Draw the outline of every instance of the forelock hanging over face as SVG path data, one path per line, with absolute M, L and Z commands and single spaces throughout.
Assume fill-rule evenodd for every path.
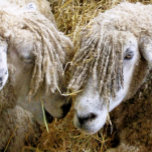
M 94 82 L 95 86 L 98 90 L 101 95 L 106 99 L 110 97 L 111 96 L 115 96 L 117 90 L 118 91 L 123 85 L 123 52 L 125 43 L 128 37 L 128 36 L 132 36 L 132 34 L 121 31 L 101 31 L 95 34 L 91 34 L 90 30 L 85 34 L 83 34 L 84 38 L 82 41 L 81 48 L 77 52 L 73 60 L 71 67 L 72 72 L 72 76 L 71 80 L 69 84 L 69 89 L 76 91 L 84 87 L 85 86 L 85 82 L 87 82 L 88 78 L 92 75 Z

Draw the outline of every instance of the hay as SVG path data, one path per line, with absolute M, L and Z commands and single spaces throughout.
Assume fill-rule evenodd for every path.
M 107 1 L 91 0 L 55 0 L 52 2 L 51 0 L 51 6 L 53 7 L 52 11 L 53 11 L 58 28 L 70 37 L 71 37 L 76 47 L 76 45 L 79 39 L 79 33 L 82 27 L 83 26 L 87 24 L 91 18 L 94 18 L 98 13 L 110 8 L 114 5 L 115 2 L 111 2 L 111 0 Z
M 33 151 L 40 152 L 75 152 L 104 152 L 110 145 L 112 140 L 112 136 L 111 134 L 109 139 L 105 132 L 102 130 L 98 133 L 94 135 L 88 135 L 84 134 L 75 128 L 73 124 L 73 110 L 71 110 L 71 112 L 64 119 L 60 120 L 56 120 L 51 124 L 49 124 L 49 132 L 48 134 L 44 127 L 44 131 L 38 145 L 36 146 L 39 148 L 33 149 Z M 86 25 L 90 19 L 96 16 L 99 12 L 103 12 L 108 9 L 122 1 L 120 0 L 116 0 L 110 1 L 112 0 L 78 0 L 50 0 L 53 12 L 54 13 L 58 28 L 62 31 L 69 36 L 70 36 L 74 43 L 74 44 L 76 51 L 79 47 L 79 33 L 81 30 L 82 26 Z M 151 3 L 151 1 L 149 0 L 141 0 L 142 3 L 147 4 Z M 128 0 L 131 2 L 136 2 L 136 0 Z
M 109 144 L 111 139 L 107 137 L 100 132 L 92 136 L 85 134 L 76 129 L 73 125 L 73 120 L 72 122 L 73 114 L 73 110 L 71 110 L 71 111 L 64 120 L 56 120 L 51 124 L 49 126 L 49 135 L 45 130 L 43 133 L 41 138 L 40 139 L 40 143 L 38 146 L 41 151 L 60 152 L 97 152 L 97 151 L 101 152 L 105 149 L 106 149 L 108 144 Z

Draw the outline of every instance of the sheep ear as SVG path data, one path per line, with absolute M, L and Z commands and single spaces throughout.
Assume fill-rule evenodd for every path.
M 8 77 L 8 72 L 7 57 L 7 44 L 2 42 L 0 42 L 1 43 L 0 46 L 0 90 L 2 90 L 2 89 L 5 85 L 7 81 Z
M 148 37 L 145 37 L 141 38 L 139 48 L 140 46 L 140 51 L 143 56 L 148 63 L 148 64 L 152 65 L 152 38 L 151 38 L 147 36 Z

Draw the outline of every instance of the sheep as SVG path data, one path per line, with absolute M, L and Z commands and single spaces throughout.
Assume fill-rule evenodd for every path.
M 42 4 L 42 1 L 31 1 L 36 3 L 27 3 L 30 1 L 21 1 L 21 2 L 16 0 L 15 2 L 15 0 L 9 1 L 11 0 L 6 0 L 8 1 L 3 3 L 2 8 L 8 9 L 8 13 L 10 11 L 12 11 L 12 13 L 16 13 L 15 12 L 13 9 L 13 5 L 15 5 L 14 8 L 18 3 L 17 7 L 22 8 L 23 11 L 37 11 L 37 8 L 39 8 L 38 10 L 39 12 L 44 14 L 51 22 L 52 26 L 55 26 L 53 30 L 57 31 L 54 19 L 51 14 L 49 19 L 50 9 L 45 6 L 49 6 L 49 3 L 45 1 L 44 0 Z M 61 117 L 65 115 L 66 113 L 66 108 L 68 112 L 70 104 L 63 102 L 64 99 L 65 101 L 65 97 L 59 96 L 58 97 L 58 92 L 56 97 L 55 93 L 51 95 L 52 101 L 50 105 L 49 99 L 50 101 L 50 96 L 48 96 L 47 100 L 49 101 L 44 102 L 44 104 L 46 108 L 47 111 L 51 113 L 54 117 Z M 37 118 L 39 119 L 39 115 L 38 114 L 41 109 L 41 107 L 40 103 L 31 102 L 28 104 L 26 104 L 26 101 L 24 98 L 26 96 L 26 92 L 25 95 L 25 96 L 20 96 L 18 100 L 17 100 L 20 105 L 28 110 L 32 111 Z M 70 42 L 69 38 L 65 37 L 63 33 L 59 32 L 60 37 L 61 41 L 60 40 L 58 41 L 62 42 L 62 47 L 64 51 L 65 49 L 64 53 L 66 50 L 66 56 L 65 56 L 62 54 L 60 58 L 66 59 L 65 60 L 65 62 L 63 62 L 63 66 L 69 59 L 69 57 L 72 53 L 71 54 L 72 50 L 71 48 L 73 47 L 71 41 Z M 59 72 L 61 76 L 61 78 L 63 73 L 62 71 Z M 12 2 L 9 8 L 8 6 L 9 6 L 8 2 Z M 65 84 L 63 81 L 64 80 L 59 79 L 59 81 L 61 81 Z M 61 84 L 60 82 L 61 86 L 64 86 Z M 60 91 L 59 89 L 58 87 L 58 91 Z M 41 12 L 39 11 L 40 9 L 41 11 Z M 23 5 L 26 4 L 25 6 Z M 34 10 L 32 9 L 35 8 Z M 18 38 L 20 39 L 19 36 Z M 56 78 L 58 79 L 57 76 Z M 24 89 L 23 92 L 25 91 Z M 25 101 L 25 103 L 23 102 L 24 101 Z M 30 8 L 29 6 L 30 4 Z M 69 46 L 69 50 L 68 48 Z M 37 98 L 36 100 L 38 100 Z M 22 102 L 20 102 L 21 100 Z M 33 107 L 34 105 L 34 109 Z M 23 6 L 25 7 L 22 7 Z M 55 79 L 55 76 L 54 77 Z
M 1 8 L 5 8 L 5 10 L 8 9 L 8 11 L 13 11 L 12 7 L 16 7 L 16 6 L 23 9 L 23 11 L 38 11 L 50 20 L 52 24 L 56 27 L 54 17 L 49 6 L 49 2 L 45 0 L 44 1 L 36 0 L 25 0 L 21 1 L 15 0 L 6 0 L 8 1 L 4 1 L 0 2 Z M 61 96 L 52 95 L 51 98 L 52 98 L 52 102 L 51 103 L 46 101 L 44 104 L 45 107 L 47 111 L 53 115 L 55 117 L 56 117 L 60 118 L 65 116 L 69 109 L 71 104 L 70 105 L 70 102 L 66 103 L 61 101 L 66 100 L 66 98 Z M 34 101 L 33 102 L 31 101 L 28 105 L 26 101 L 27 100 L 22 100 L 22 98 L 18 100 L 18 104 L 29 111 L 30 111 L 34 114 L 35 118 L 40 122 L 38 123 L 43 123 L 42 116 L 41 112 L 40 114 L 41 108 L 41 104 Z M 72 56 L 73 52 L 71 48 L 74 47 L 71 45 L 73 45 L 71 41 L 61 33 L 60 32 L 60 36 L 62 40 L 62 46 L 67 52 L 66 57 L 65 57 L 68 62 L 70 56 Z M 11 6 L 9 7 L 8 7 L 10 4 L 8 3 L 11 3 Z M 71 49 L 67 49 L 68 46 Z M 64 85 L 66 84 L 64 83 L 63 83 Z M 20 102 L 21 101 L 23 102 Z
M 0 65 L 7 73 L 0 71 L 0 74 L 2 78 L 0 96 L 0 128 L 1 130 L 0 135 L 1 139 L 0 144 L 0 150 L 15 152 L 21 150 L 25 143 L 28 135 L 29 137 L 29 141 L 33 142 L 40 134 L 39 125 L 33 116 L 29 111 L 34 112 L 35 108 L 37 114 L 41 116 L 41 111 L 39 111 L 40 105 L 40 101 L 44 101 L 44 104 L 46 111 L 55 117 L 62 117 L 65 113 L 63 108 L 67 108 L 66 105 L 65 97 L 60 95 L 65 86 L 64 77 L 64 67 L 70 56 L 73 48 L 71 40 L 65 36 L 62 32 L 59 32 L 54 23 L 34 7 L 36 5 L 29 6 L 28 4 L 23 7 L 5 1 L 0 3 L 0 22 L 1 20 L 0 29 L 0 53 L 2 60 L 0 60 Z M 22 104 L 26 106 L 28 111 L 20 107 Z M 31 106 L 39 106 L 36 108 L 27 106 L 28 104 Z
M 71 64 L 71 79 L 68 86 L 69 91 L 81 92 L 76 95 L 74 109 L 75 107 L 74 123 L 76 127 L 88 133 L 93 134 L 100 130 L 105 124 L 107 119 L 111 123 L 109 113 L 121 103 L 129 99 L 134 98 L 144 82 L 148 83 L 147 81 L 150 76 L 150 81 L 152 81 L 151 73 L 152 65 L 152 17 L 151 13 L 152 9 L 152 5 L 144 5 L 140 3 L 133 4 L 128 2 L 123 2 L 111 9 L 99 14 L 96 18 L 92 19 L 82 30 L 80 36 L 80 48 L 75 54 Z M 149 91 L 147 98 L 151 99 L 151 91 Z M 147 86 L 146 90 L 150 90 L 152 89 L 150 85 Z M 126 132 L 126 136 L 123 136 L 126 142 L 127 140 L 127 130 Z M 136 111 L 136 104 L 131 110 Z M 118 119 L 121 117 L 118 111 Z M 134 100 L 137 105 L 138 100 Z M 127 118 L 127 112 L 124 114 Z M 125 109 L 123 107 L 122 113 Z

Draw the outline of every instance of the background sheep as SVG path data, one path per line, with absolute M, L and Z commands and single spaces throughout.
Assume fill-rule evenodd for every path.
M 81 93 L 76 97 L 75 109 L 76 111 L 74 120 L 75 126 L 89 133 L 93 133 L 97 132 L 101 128 L 102 128 L 108 118 L 108 112 L 113 110 L 116 107 L 122 102 L 133 97 L 141 87 L 143 83 L 151 74 L 150 72 L 152 60 L 151 44 L 152 34 L 152 17 L 150 12 L 152 11 L 152 6 L 150 5 L 145 6 L 139 3 L 133 4 L 125 2 L 112 9 L 100 14 L 99 16 L 94 19 L 85 27 L 81 33 L 81 44 L 80 48 L 74 57 L 71 68 L 72 72 L 72 76 L 71 80 L 69 84 L 69 89 L 76 91 L 83 89 Z M 151 100 L 151 92 L 149 92 L 148 96 Z M 151 88 L 149 85 L 147 89 Z
M 19 150 L 24 145 L 27 131 L 32 137 L 40 135 L 37 133 L 38 125 L 34 121 L 30 113 L 25 111 L 20 107 L 16 106 L 16 104 L 25 101 L 31 100 L 32 101 L 38 101 L 43 100 L 47 107 L 47 109 L 53 116 L 57 117 L 61 117 L 66 113 L 63 113 L 63 109 L 65 104 L 65 98 L 60 95 L 60 91 L 64 88 L 64 65 L 68 59 L 72 48 L 71 42 L 63 33 L 59 32 L 53 23 L 38 11 L 30 8 L 25 8 L 9 3 L 2 5 L 1 1 L 0 10 L 0 18 L 1 22 L 0 27 L 0 32 L 1 42 L 5 43 L 7 44 L 2 46 L 0 52 L 7 49 L 7 63 L 9 74 L 9 80 L 0 93 L 0 99 L 1 113 L 0 122 L 2 122 L 0 127 L 2 131 L 0 134 L 1 140 L 0 145 L 0 149 L 7 148 L 7 143 L 9 143 L 8 151 L 15 152 Z M 13 137 L 9 144 L 10 134 L 15 132 Z M 17 127 L 16 131 L 14 126 L 18 126 Z M 53 110 L 51 112 L 50 105 Z M 18 135 L 22 133 L 22 137 Z M 5 84 L 4 80 L 2 83 Z M 4 63 L 3 66 L 5 68 Z M 51 102 L 52 104 L 48 103 Z

